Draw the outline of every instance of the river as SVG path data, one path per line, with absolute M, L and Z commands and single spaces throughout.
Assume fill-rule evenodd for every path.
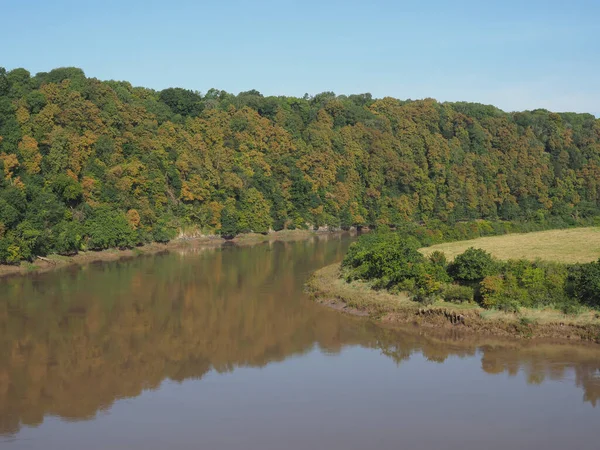
M 388 329 L 363 318 L 346 316 L 312 303 L 303 291 L 303 284 L 312 271 L 341 259 L 352 237 L 335 235 L 294 242 L 272 242 L 249 247 L 187 248 L 164 254 L 63 269 L 54 272 L 0 280 L 0 449 L 27 449 L 258 449 L 483 449 L 600 449 L 600 346 L 501 341 L 490 338 L 473 339 L 459 334 L 434 336 L 417 329 Z

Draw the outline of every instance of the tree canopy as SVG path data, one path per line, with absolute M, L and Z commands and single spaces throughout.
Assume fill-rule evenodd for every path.
M 121 82 L 87 78 L 80 68 L 62 68 L 32 76 L 26 69 L 0 70 L 0 262 L 14 262 L 50 252 L 68 252 L 112 246 L 133 246 L 147 241 L 172 239 L 178 229 L 190 228 L 232 236 L 241 232 L 315 227 L 392 226 L 406 222 L 438 219 L 449 224 L 472 219 L 542 221 L 563 224 L 600 214 L 600 120 L 589 114 L 555 113 L 544 110 L 506 113 L 492 106 L 468 103 L 440 103 L 432 99 L 403 101 L 392 98 L 375 99 L 369 94 L 343 96 L 328 92 L 302 98 L 265 96 L 254 89 L 237 95 L 211 88 L 206 94 L 179 88 L 156 91 Z

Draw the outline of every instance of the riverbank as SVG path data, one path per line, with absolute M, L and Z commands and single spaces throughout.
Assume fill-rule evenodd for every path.
M 144 255 L 157 254 L 183 248 L 218 247 L 225 245 L 232 245 L 245 246 L 274 241 L 291 241 L 307 239 L 313 236 L 320 236 L 343 232 L 314 231 L 310 230 L 284 230 L 266 234 L 266 235 L 251 233 L 240 235 L 233 239 L 226 240 L 217 235 L 175 239 L 167 243 L 151 243 L 130 249 L 111 249 L 100 251 L 79 252 L 75 255 L 67 256 L 54 254 L 43 257 L 38 257 L 32 262 L 23 261 L 20 265 L 0 265 L 0 277 L 15 276 L 46 272 L 70 266 L 83 265 L 98 262 L 108 262 L 132 258 Z
M 483 309 L 474 303 L 458 304 L 440 301 L 427 306 L 411 300 L 404 294 L 397 295 L 371 289 L 368 283 L 357 281 L 348 283 L 340 277 L 340 264 L 334 264 L 316 271 L 306 284 L 307 289 L 315 301 L 331 308 L 347 314 L 369 317 L 383 324 L 412 324 L 424 328 L 446 329 L 459 330 L 466 333 L 475 333 L 514 338 L 529 338 L 562 339 L 600 343 L 600 313 L 588 311 L 575 315 L 567 315 L 557 310 L 547 309 L 542 310 L 521 308 L 519 313 L 509 313 L 500 311 Z

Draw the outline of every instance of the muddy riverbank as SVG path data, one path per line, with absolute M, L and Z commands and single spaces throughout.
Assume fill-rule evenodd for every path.
M 316 302 L 344 313 L 359 316 L 367 316 L 381 323 L 392 325 L 411 324 L 427 329 L 446 330 L 450 329 L 471 334 L 491 335 L 519 339 L 552 339 L 600 343 L 600 314 L 594 311 L 588 311 L 575 315 L 568 315 L 553 309 L 538 310 L 522 308 L 518 313 L 509 313 L 484 309 L 473 303 L 467 304 L 457 304 L 445 302 L 439 302 L 427 306 L 411 300 L 405 295 L 395 295 L 371 289 L 366 283 L 356 282 L 347 283 L 339 275 L 339 263 L 322 268 L 315 272 L 306 285 L 308 291 Z

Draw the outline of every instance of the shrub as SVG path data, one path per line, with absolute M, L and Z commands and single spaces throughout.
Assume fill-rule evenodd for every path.
M 429 261 L 433 264 L 441 267 L 445 269 L 446 269 L 448 264 L 446 256 L 444 252 L 440 251 L 433 251 L 429 256 Z
M 448 267 L 448 274 L 454 279 L 461 282 L 477 282 L 482 280 L 487 276 L 494 275 L 498 269 L 498 265 L 489 253 L 481 249 L 476 249 L 471 247 L 461 254 L 457 256 L 454 260 Z
M 414 272 L 411 278 L 414 280 L 414 286 L 410 291 L 411 294 L 414 300 L 422 303 L 429 304 L 433 303 L 439 296 L 443 287 L 443 283 L 447 280 L 445 271 L 440 267 L 427 262 L 425 262 L 414 266 Z
M 399 283 L 407 278 L 413 278 L 415 265 L 423 263 L 425 259 L 423 255 L 417 251 L 420 245 L 416 239 L 409 237 L 404 237 L 397 233 L 382 231 L 378 231 L 360 237 L 357 242 L 351 245 L 341 265 L 348 269 L 348 279 L 379 280 L 379 285 L 386 288 Z
M 522 286 L 527 290 L 528 300 L 528 306 L 539 307 L 564 304 L 567 299 L 565 288 L 567 273 L 567 266 L 556 263 L 539 262 L 529 264 L 522 273 L 519 280 Z
M 596 262 L 581 264 L 577 264 L 569 267 L 567 282 L 568 286 L 568 290 L 571 295 L 583 304 L 596 308 L 600 307 L 600 259 Z
M 583 311 L 584 307 L 576 302 L 566 302 L 560 305 L 559 304 L 559 308 L 564 314 L 569 315 L 577 315 Z
M 480 293 L 482 297 L 482 302 L 485 307 L 492 308 L 508 312 L 517 312 L 526 298 L 526 292 L 518 286 L 516 278 L 511 275 L 504 276 L 496 275 L 487 276 L 480 282 Z
M 442 296 L 446 301 L 458 303 L 469 302 L 474 299 L 474 289 L 468 286 L 464 286 L 453 284 L 448 284 L 442 288 Z

